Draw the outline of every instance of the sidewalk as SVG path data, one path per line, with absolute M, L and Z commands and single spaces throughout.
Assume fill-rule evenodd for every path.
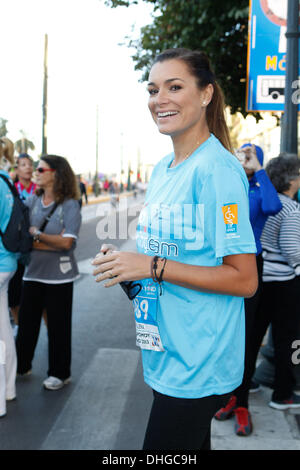
M 107 202 L 111 200 L 111 195 L 108 193 L 103 191 L 100 195 L 96 197 L 95 195 L 88 195 L 88 204 L 85 203 L 84 196 L 82 205 L 83 207 L 86 206 L 93 204 L 101 203 L 103 202 Z M 132 191 L 125 191 L 119 194 L 120 199 L 125 197 L 129 197 L 134 195 L 134 192 Z
M 253 431 L 251 435 L 246 437 L 236 435 L 234 431 L 234 418 L 224 421 L 218 421 L 213 418 L 212 427 L 212 448 L 216 450 L 300 450 L 300 428 L 298 426 L 296 417 L 300 418 L 300 409 L 297 410 L 281 411 L 270 408 L 268 404 L 271 398 L 272 390 L 266 387 L 262 387 L 260 391 L 250 394 L 249 405 L 249 410 L 252 417 L 253 427 Z

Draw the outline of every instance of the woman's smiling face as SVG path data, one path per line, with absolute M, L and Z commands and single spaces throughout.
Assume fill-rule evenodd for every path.
M 148 86 L 149 98 L 148 107 L 157 126 L 160 133 L 174 137 L 200 124 L 205 118 L 206 107 L 212 97 L 213 87 L 209 85 L 201 91 L 198 86 L 196 77 L 190 73 L 188 66 L 181 60 L 175 58 L 154 64 L 150 72 Z

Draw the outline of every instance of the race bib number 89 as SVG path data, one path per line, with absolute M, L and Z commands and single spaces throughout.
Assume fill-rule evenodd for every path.
M 139 294 L 134 298 L 133 302 L 136 325 L 136 345 L 143 349 L 158 351 L 164 351 L 159 332 L 157 320 L 158 286 L 150 279 L 142 280 L 142 288 Z

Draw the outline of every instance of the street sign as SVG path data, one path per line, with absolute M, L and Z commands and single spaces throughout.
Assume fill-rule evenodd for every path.
M 287 4 L 288 0 L 250 0 L 249 11 L 248 56 L 247 59 L 247 90 L 246 105 L 247 111 L 284 111 L 284 97 L 286 62 L 286 44 Z M 299 81 L 292 85 L 296 88 L 293 96 L 299 104 Z

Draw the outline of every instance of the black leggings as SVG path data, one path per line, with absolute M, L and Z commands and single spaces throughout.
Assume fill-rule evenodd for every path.
M 216 395 L 195 399 L 176 398 L 161 394 L 153 390 L 154 398 L 143 445 L 143 450 L 210 450 L 211 446 L 210 441 L 210 435 L 211 421 L 216 411 L 226 403 L 230 394 L 222 395 Z

